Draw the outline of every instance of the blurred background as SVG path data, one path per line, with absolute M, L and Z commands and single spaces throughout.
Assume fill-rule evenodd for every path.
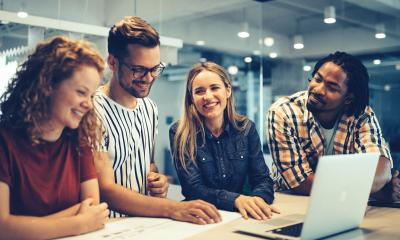
M 150 96 L 159 106 L 159 133 L 156 143 L 156 161 L 160 170 L 174 177 L 174 172 L 169 150 L 168 130 L 170 125 L 179 118 L 182 107 L 186 74 L 193 64 L 206 60 L 213 61 L 227 68 L 233 81 L 235 99 L 237 104 L 237 110 L 256 122 L 263 143 L 265 146 L 265 114 L 270 105 L 277 97 L 290 94 L 307 88 L 308 79 L 316 61 L 330 53 L 340 50 L 353 54 L 360 58 L 367 67 L 370 74 L 370 102 L 378 117 L 386 140 L 391 143 L 394 151 L 399 151 L 400 119 L 400 109 L 396 99 L 400 98 L 400 0 L 0 0 L 0 94 L 4 89 L 19 64 L 25 60 L 27 55 L 39 41 L 58 35 L 65 35 L 78 39 L 82 38 L 93 42 L 105 58 L 107 54 L 107 36 L 109 28 L 123 16 L 134 15 L 140 16 L 157 28 L 162 37 L 162 61 L 169 65 L 154 85 Z M 264 147 L 267 164 L 271 161 L 267 147 Z M 105 72 L 105 82 L 110 76 L 110 72 Z

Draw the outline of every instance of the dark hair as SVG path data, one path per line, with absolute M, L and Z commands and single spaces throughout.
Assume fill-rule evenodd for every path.
M 108 37 L 108 52 L 116 57 L 121 58 L 126 57 L 127 53 L 127 44 L 137 44 L 145 47 L 152 48 L 160 45 L 160 41 L 158 32 L 149 24 L 141 18 L 134 16 L 125 17 L 114 25 L 110 29 Z
M 354 94 L 354 97 L 346 113 L 349 115 L 354 115 L 357 117 L 366 107 L 369 103 L 369 87 L 368 89 L 369 76 L 366 67 L 362 63 L 362 62 L 353 56 L 345 52 L 341 52 L 337 51 L 336 53 L 330 54 L 326 57 L 322 59 L 317 62 L 312 73 L 313 77 L 317 72 L 321 66 L 328 62 L 331 62 L 341 67 L 347 76 L 347 81 L 348 91 Z
M 84 66 L 94 67 L 100 74 L 104 68 L 104 61 L 97 51 L 94 50 L 88 42 L 82 40 L 78 41 L 63 37 L 57 37 L 49 41 L 38 44 L 35 50 L 22 65 L 18 68 L 15 76 L 10 83 L 6 91 L 2 96 L 0 106 L 1 110 L 0 121 L 1 125 L 6 127 L 23 130 L 29 137 L 34 145 L 40 142 L 40 136 L 42 132 L 40 124 L 50 118 L 50 103 L 51 99 L 50 94 L 61 82 L 69 78 L 78 70 Z M 78 130 L 79 144 L 95 147 L 100 139 L 98 121 L 93 109 L 84 115 L 79 125 Z

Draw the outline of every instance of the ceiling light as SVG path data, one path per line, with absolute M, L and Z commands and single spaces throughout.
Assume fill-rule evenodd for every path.
M 253 62 L 252 61 L 252 58 L 250 57 L 245 57 L 244 60 L 244 62 L 249 63 Z
M 375 38 L 380 39 L 384 39 L 386 37 L 385 30 L 385 25 L 383 24 L 377 24 L 375 27 L 376 32 L 375 33 Z
M 207 62 L 207 58 L 202 57 L 198 60 L 203 63 L 206 62 Z
M 265 46 L 270 47 L 274 45 L 274 38 L 270 37 L 266 37 L 265 36 L 264 41 Z
M 254 50 L 253 53 L 253 55 L 257 55 L 255 56 L 261 55 L 261 54 L 260 50 Z
M 278 54 L 275 52 L 271 52 L 269 55 L 269 57 L 273 59 L 278 57 Z
M 293 48 L 296 49 L 303 49 L 304 47 L 303 39 L 301 35 L 295 35 L 293 41 Z
M 333 6 L 327 6 L 326 8 L 325 6 L 324 13 L 324 23 L 328 24 L 332 24 L 336 22 L 336 20 L 335 7 Z
M 199 41 L 196 41 L 196 45 L 201 46 L 205 45 L 205 41 L 201 40 L 197 40 Z
M 303 67 L 303 71 L 307 72 L 311 71 L 311 66 L 309 65 L 304 65 Z
M 228 73 L 232 75 L 236 75 L 238 72 L 238 67 L 234 65 L 232 65 L 228 67 Z
M 395 69 L 398 70 L 400 70 L 400 63 L 399 63 L 395 65 Z
M 241 31 L 240 31 L 237 33 L 238 37 L 243 38 L 248 38 L 250 35 L 248 31 L 248 23 L 246 22 L 242 24 L 242 26 Z
M 387 92 L 391 90 L 391 85 L 387 84 L 386 84 L 384 86 L 384 91 L 388 91 Z
M 17 16 L 20 18 L 26 18 L 28 17 L 28 13 L 26 11 L 26 3 L 24 2 L 22 2 L 20 6 L 18 13 L 17 11 Z
M 22 10 L 17 12 L 17 16 L 20 18 L 27 18 L 28 17 L 28 13 L 25 11 Z
M 374 59 L 373 62 L 374 65 L 378 65 L 381 64 L 381 60 L 379 59 Z

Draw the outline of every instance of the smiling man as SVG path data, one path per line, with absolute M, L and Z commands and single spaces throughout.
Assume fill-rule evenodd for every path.
M 365 66 L 353 56 L 343 52 L 336 52 L 318 61 L 314 68 L 309 84 L 308 91 L 302 91 L 288 97 L 283 97 L 273 104 L 267 114 L 267 131 L 268 143 L 274 162 L 272 167 L 273 177 L 275 181 L 277 190 L 288 190 L 298 194 L 309 195 L 319 157 L 325 155 L 376 152 L 381 154 L 376 171 L 371 193 L 377 195 L 382 195 L 382 189 L 389 189 L 393 191 L 384 191 L 387 197 L 391 196 L 395 201 L 400 191 L 398 173 L 394 174 L 391 181 L 391 158 L 389 150 L 383 136 L 376 116 L 369 104 L 369 92 L 368 87 L 369 77 Z
M 203 201 L 177 202 L 165 199 L 168 187 L 167 177 L 158 172 L 154 159 L 155 138 L 157 133 L 158 113 L 155 103 L 147 97 L 155 80 L 162 73 L 164 66 L 160 61 L 160 42 L 158 33 L 153 27 L 139 17 L 125 17 L 110 29 L 108 40 L 108 65 L 112 72 L 112 78 L 108 83 L 98 89 L 95 98 L 95 106 L 104 127 L 104 139 L 102 149 L 97 154 L 96 165 L 102 198 L 108 202 L 111 209 L 111 217 L 117 217 L 127 215 L 154 216 L 165 217 L 202 224 L 221 221 L 219 214 L 214 206 Z

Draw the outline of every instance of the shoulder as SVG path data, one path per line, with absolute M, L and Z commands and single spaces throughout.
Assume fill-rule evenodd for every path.
M 170 135 L 175 135 L 178 127 L 179 122 L 177 121 L 175 122 L 170 126 L 169 131 Z
M 290 119 L 294 117 L 298 118 L 303 116 L 307 110 L 306 106 L 307 96 L 308 96 L 307 91 L 301 91 L 292 95 L 279 98 L 276 102 L 273 103 L 268 111 L 268 117 L 271 117 L 272 114 L 278 117 L 279 118 L 286 119 Z
M 293 95 L 280 97 L 277 101 L 272 104 L 270 108 L 270 111 L 276 111 L 285 108 L 289 107 L 294 108 L 301 109 L 305 108 L 306 104 L 307 96 L 307 92 L 305 91 L 301 91 L 294 94 Z

